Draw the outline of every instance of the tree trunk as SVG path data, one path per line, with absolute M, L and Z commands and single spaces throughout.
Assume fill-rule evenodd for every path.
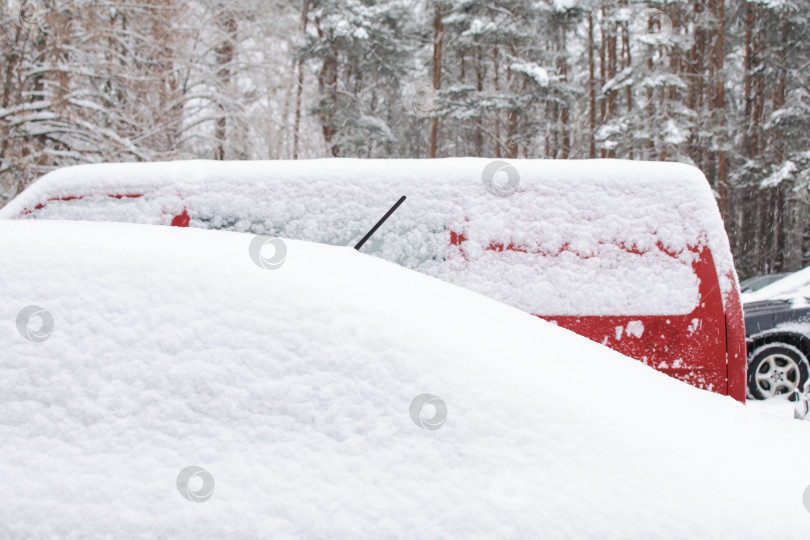
M 481 56 L 481 50 L 480 46 L 476 46 L 475 62 L 476 84 L 476 89 L 480 97 L 483 90 L 483 85 L 484 77 Z M 481 157 L 483 156 L 483 133 L 481 125 L 484 120 L 483 114 L 475 126 L 475 144 L 476 156 Z
M 603 90 L 607 81 L 606 74 L 606 39 L 604 26 L 604 22 L 600 27 L 600 77 L 599 81 L 600 89 L 600 94 L 603 94 Z M 603 126 L 607 120 L 607 103 L 604 95 L 601 95 L 600 100 L 600 122 Z M 606 19 L 607 9 L 603 1 L 601 8 L 601 13 L 603 22 Z M 600 157 L 605 158 L 607 154 L 604 145 L 600 150 Z
M 433 66 L 432 81 L 435 92 L 439 90 L 441 83 L 442 59 L 443 37 L 444 32 L 443 27 L 443 8 L 437 0 L 434 7 L 433 36 Z M 430 158 L 437 158 L 438 133 L 438 118 L 434 116 L 431 121 L 430 144 Z
M 304 69 L 302 57 L 297 60 L 297 82 L 295 108 L 294 128 L 293 137 L 293 159 L 297 161 L 299 152 L 300 128 L 302 95 L 304 84 Z M 302 34 L 305 41 L 307 37 L 308 15 L 310 0 L 304 0 L 302 10 Z
M 318 78 L 318 84 L 321 96 L 324 96 L 320 113 L 321 129 L 328 152 L 334 157 L 339 156 L 339 146 L 333 142 L 336 131 L 334 124 L 334 114 L 337 108 L 338 55 L 333 36 L 325 36 L 329 41 L 328 52 L 324 58 Z M 316 19 L 319 37 L 323 39 L 325 35 L 320 25 L 320 21 Z
M 714 116 L 717 126 L 715 146 L 717 147 L 717 171 L 716 183 L 719 196 L 719 204 L 721 215 L 725 218 L 727 214 L 728 198 L 728 187 L 727 183 L 728 167 L 726 152 L 725 121 L 724 62 L 725 50 L 725 13 L 724 6 L 725 0 L 716 0 L 716 16 L 719 22 L 714 51 L 714 88 Z
M 570 129 L 569 107 L 564 100 L 560 106 L 560 141 L 559 158 L 564 159 L 568 159 L 570 155 L 571 140 Z M 561 80 L 566 86 L 568 83 L 568 63 L 566 54 L 567 48 L 566 37 L 567 39 L 565 24 L 560 24 L 557 42 L 558 44 L 558 72 Z
M 596 157 L 595 135 L 596 133 L 596 87 L 595 74 L 594 51 L 594 33 L 593 12 L 588 12 L 588 55 L 589 77 L 589 126 L 590 130 L 589 137 L 589 157 L 592 159 Z
M 748 158 L 752 158 L 755 154 L 754 149 L 756 145 L 756 135 L 753 128 L 752 74 L 754 58 L 753 30 L 754 18 L 754 4 L 746 1 L 745 14 L 744 51 L 743 82 L 744 110 L 744 124 L 745 130 L 743 142 L 743 150 L 742 154 Z
M 219 68 L 217 74 L 218 81 L 223 90 L 231 85 L 231 68 L 234 58 L 238 27 L 236 19 L 232 11 L 226 9 L 221 15 L 220 27 L 225 33 L 223 40 L 216 52 Z M 215 152 L 215 159 L 224 160 L 226 156 L 227 116 L 227 110 L 221 100 L 218 104 L 219 113 L 216 121 L 215 134 L 217 145 Z
M 493 48 L 493 53 L 494 75 L 493 80 L 494 84 L 494 88 L 496 92 L 499 90 L 499 52 L 498 47 L 496 44 Z M 496 108 L 494 112 L 495 116 L 495 151 L 496 157 L 501 158 L 500 130 L 500 125 L 499 112 Z

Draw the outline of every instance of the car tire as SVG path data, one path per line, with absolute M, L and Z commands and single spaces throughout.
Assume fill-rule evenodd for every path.
M 752 352 L 748 365 L 748 391 L 751 398 L 761 400 L 785 394 L 793 402 L 807 383 L 809 370 L 807 357 L 798 349 L 792 346 L 776 342 L 763 345 Z

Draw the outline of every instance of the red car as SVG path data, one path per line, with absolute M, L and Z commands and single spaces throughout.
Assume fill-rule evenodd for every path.
M 458 158 L 438 160 L 326 160 L 258 162 L 185 162 L 87 165 L 57 170 L 43 177 L 0 211 L 0 218 L 119 221 L 232 230 L 350 246 L 403 194 L 409 198 L 362 250 L 476 291 L 574 331 L 692 385 L 744 401 L 746 388 L 746 345 L 738 282 L 723 224 L 708 182 L 698 169 L 683 164 L 604 160 L 499 160 Z M 574 392 L 577 381 L 560 381 Z

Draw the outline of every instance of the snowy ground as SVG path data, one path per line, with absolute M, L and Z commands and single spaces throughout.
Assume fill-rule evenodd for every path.
M 786 418 L 793 419 L 794 415 L 794 409 L 795 403 L 785 399 L 777 398 L 766 400 L 748 400 L 745 405 L 751 410 L 759 414 L 777 418 Z
M 810 524 L 801 496 L 810 484 L 810 423 L 760 414 L 774 404 L 743 406 L 732 399 L 692 388 L 579 336 L 482 296 L 349 249 L 294 241 L 284 242 L 285 251 L 251 251 L 253 235 L 138 225 L 8 221 L 0 227 L 0 387 L 0 538 L 57 538 L 411 538 L 744 539 L 806 536 Z M 28 306 L 46 310 L 27 322 Z

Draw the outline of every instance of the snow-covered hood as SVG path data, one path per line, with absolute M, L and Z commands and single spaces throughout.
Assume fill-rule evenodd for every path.
M 686 538 L 739 539 L 794 535 L 809 523 L 800 498 L 810 479 L 801 467 L 810 444 L 808 423 L 775 421 L 750 412 L 734 400 L 692 388 L 588 340 L 482 296 L 349 249 L 289 240 L 258 258 L 253 235 L 138 225 L 7 221 L 0 227 L 0 444 L 0 537 L 343 538 Z M 38 312 L 44 326 L 19 324 Z M 780 456 L 760 467 L 763 456 Z

